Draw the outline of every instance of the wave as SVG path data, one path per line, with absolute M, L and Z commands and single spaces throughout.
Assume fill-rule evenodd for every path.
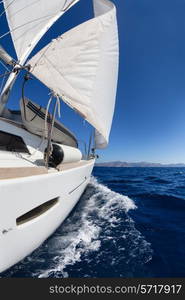
M 102 226 L 102 220 L 107 220 L 113 228 L 119 220 L 115 217 L 115 210 L 122 210 L 127 213 L 131 209 L 135 209 L 136 207 L 133 201 L 129 197 L 121 195 L 112 191 L 102 184 L 99 183 L 93 176 L 79 204 L 76 208 L 73 213 L 61 227 L 55 236 L 50 240 L 49 251 L 55 253 L 54 264 L 47 269 L 34 274 L 34 276 L 38 275 L 40 278 L 53 276 L 58 277 L 68 277 L 68 273 L 64 270 L 67 267 L 81 261 L 83 255 L 92 252 L 100 250 L 101 245 L 100 232 L 105 229 Z
M 145 180 L 147 180 L 151 181 L 155 183 L 164 184 L 168 184 L 173 183 L 171 181 L 164 179 L 154 176 L 149 176 L 145 177 Z
M 130 183 L 132 184 L 141 183 L 144 181 L 140 180 L 138 180 L 134 179 L 136 180 L 132 179 L 134 180 L 124 179 L 111 179 L 104 182 L 112 184 L 111 183 L 121 184 L 119 183 L 123 184 L 121 183 L 125 184 Z
M 167 194 L 157 193 L 148 192 L 144 193 L 138 193 L 134 195 L 140 198 L 148 198 L 150 200 L 156 200 L 154 199 L 161 201 L 171 201 L 176 203 L 176 205 L 179 201 L 180 202 L 184 205 L 185 204 L 184 199 L 184 197 L 180 197 L 179 195 L 179 197 L 172 195 L 165 193 Z
M 155 183 L 164 184 L 168 184 L 173 183 L 171 181 L 163 179 L 157 178 L 159 179 L 155 179 L 154 182 Z

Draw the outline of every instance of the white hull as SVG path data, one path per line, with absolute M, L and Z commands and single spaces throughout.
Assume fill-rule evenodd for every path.
M 0 272 L 2 272 L 21 260 L 42 244 L 56 229 L 65 219 L 78 201 L 89 181 L 94 164 L 94 159 L 73 168 L 57 172 L 46 174 L 19 178 L 0 180 L 0 266 Z M 57 198 L 55 204 L 43 213 L 39 215 L 34 215 L 29 219 L 21 223 L 18 222 L 18 218 L 23 215 L 46 202 L 56 198 Z

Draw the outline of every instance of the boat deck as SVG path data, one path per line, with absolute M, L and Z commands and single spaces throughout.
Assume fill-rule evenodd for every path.
M 68 170 L 79 167 L 89 164 L 93 160 L 81 160 L 83 161 L 73 163 L 69 163 L 61 164 L 58 169 L 50 168 L 48 169 L 42 166 L 38 167 L 19 167 L 9 168 L 11 167 L 4 168 L 6 167 L 0 168 L 0 180 L 11 179 L 25 177 L 33 176 L 37 175 L 41 175 L 51 173 L 55 173 L 59 171 L 63 171 Z

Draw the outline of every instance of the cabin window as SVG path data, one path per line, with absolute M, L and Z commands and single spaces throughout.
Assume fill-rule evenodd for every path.
M 59 199 L 59 197 L 50 200 L 31 210 L 25 214 L 21 216 L 16 219 L 16 224 L 19 225 L 20 225 L 36 218 L 37 217 L 38 217 L 47 211 L 51 208 L 58 203 Z
M 0 150 L 16 152 L 27 153 L 29 154 L 29 151 L 26 145 L 21 137 L 16 135 L 11 134 L 6 132 L 0 131 Z

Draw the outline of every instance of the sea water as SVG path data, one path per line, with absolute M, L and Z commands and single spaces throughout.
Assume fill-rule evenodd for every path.
M 50 277 L 185 277 L 185 168 L 121 168 L 95 167 L 90 183 L 77 205 L 65 221 L 43 245 L 22 261 L 5 272 L 0 277 L 37 277 L 41 278 Z

